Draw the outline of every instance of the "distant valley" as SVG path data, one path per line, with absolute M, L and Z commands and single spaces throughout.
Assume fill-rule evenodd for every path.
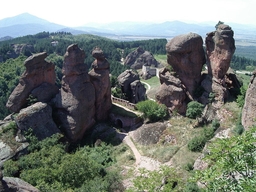
M 53 32 L 57 32 L 61 31 L 68 32 L 72 33 L 73 35 L 82 34 L 91 34 L 106 37 L 112 39 L 123 41 L 137 40 L 146 39 L 163 38 L 170 39 L 174 36 L 187 33 L 192 32 L 196 33 L 200 35 L 204 38 L 207 33 L 215 30 L 214 24 L 210 22 L 206 24 L 207 23 L 202 23 L 196 24 L 186 23 L 179 21 L 168 21 L 161 23 L 146 23 L 124 22 L 120 22 L 104 24 L 89 24 L 85 26 L 76 27 L 72 28 L 50 22 L 32 15 L 28 13 L 24 13 L 13 17 L 7 18 L 0 20 L 0 40 L 5 40 L 11 37 L 12 38 L 29 35 L 32 35 L 44 31 Z M 235 33 L 236 44 L 243 46 L 256 46 L 256 26 L 250 26 L 232 23 L 226 23 L 231 26 Z

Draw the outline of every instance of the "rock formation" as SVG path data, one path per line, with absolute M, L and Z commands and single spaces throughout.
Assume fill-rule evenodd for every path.
M 34 135 L 40 140 L 42 140 L 53 135 L 53 134 L 60 133 L 60 131 L 57 127 L 52 118 L 52 108 L 48 105 L 46 103 L 38 102 L 28 107 L 21 110 L 15 119 L 15 121 L 18 127 L 21 132 L 25 132 L 29 129 L 31 128 L 33 132 Z
M 76 141 L 82 138 L 86 130 L 92 127 L 95 122 L 95 89 L 93 85 L 90 81 L 90 79 L 86 65 L 84 63 L 85 55 L 84 51 L 79 48 L 77 44 L 73 44 L 68 47 L 66 52 L 64 56 L 64 61 L 62 71 L 63 75 L 62 82 L 62 86 L 60 90 L 59 94 L 57 94 L 54 100 L 54 105 L 56 109 L 56 115 L 59 124 L 66 134 L 68 138 L 72 141 Z
M 106 120 L 108 116 L 109 112 L 110 109 L 112 105 L 111 96 L 111 87 L 109 75 L 109 69 L 110 65 L 106 59 L 104 55 L 102 50 L 100 48 L 96 47 L 92 52 L 92 56 L 96 59 L 95 60 L 92 64 L 92 69 L 89 73 L 90 79 L 95 89 L 95 99 L 96 99 L 95 103 L 96 115 L 96 120 Z
M 125 98 L 131 102 L 136 103 L 140 101 L 142 101 L 146 99 L 146 90 L 144 86 L 141 83 L 139 79 L 139 75 L 135 73 L 131 70 L 126 70 L 118 76 L 117 80 L 119 85 L 121 88 L 123 94 L 127 97 Z
M 152 65 L 156 67 L 159 64 L 154 57 L 149 51 L 145 51 L 142 47 L 138 47 L 136 50 L 127 55 L 124 61 L 124 62 L 125 65 L 129 65 L 132 69 L 141 69 L 143 65 L 149 66 L 153 66 Z
M 255 114 L 256 108 L 256 94 L 255 96 L 256 90 L 256 72 L 254 72 L 252 77 L 251 78 L 251 82 L 250 80 L 249 86 L 246 92 L 245 102 L 243 107 L 242 114 L 242 125 L 244 126 L 245 130 L 247 130 L 251 127 L 256 125 L 256 112 Z
M 186 100 L 187 96 L 186 94 L 185 87 L 182 83 L 180 79 L 177 78 L 170 73 L 170 71 L 165 68 L 159 71 L 160 82 L 161 84 L 159 91 L 156 94 L 156 99 L 158 102 L 163 104 L 167 106 L 169 110 L 173 111 L 174 112 L 175 111 L 181 114 L 185 114 L 186 112 Z
M 146 89 L 142 83 L 141 84 L 140 80 L 137 80 L 133 81 L 130 85 L 132 92 L 132 101 L 130 102 L 134 103 L 138 103 L 138 102 L 146 100 Z
M 2 172 L 0 172 L 0 192 L 39 192 L 39 190 L 28 183 L 24 181 L 19 178 L 11 177 L 3 177 Z
M 228 25 L 220 24 L 218 26 L 216 31 L 209 33 L 208 33 L 205 41 L 206 45 L 207 62 L 208 72 L 209 74 L 217 79 L 222 80 L 224 77 L 230 66 L 230 62 L 233 55 L 235 51 L 235 44 L 233 36 L 234 34 L 233 30 Z
M 6 105 L 9 110 L 13 112 L 19 112 L 20 109 L 26 106 L 29 95 L 34 91 L 32 90 L 37 89 L 37 94 L 34 94 L 38 96 L 40 95 L 44 95 L 43 100 L 44 101 L 49 101 L 52 97 L 56 95 L 58 89 L 55 85 L 56 76 L 55 74 L 54 67 L 56 67 L 52 63 L 45 61 L 46 56 L 47 58 L 47 53 L 43 52 L 43 53 L 36 54 L 32 56 L 25 60 L 24 64 L 26 68 L 25 72 L 22 75 L 19 81 L 19 83 L 15 88 L 10 96 Z M 51 87 L 51 89 L 48 89 L 47 94 L 44 90 L 40 89 L 42 90 L 38 92 L 38 87 L 42 85 L 43 84 L 46 86 Z M 40 101 L 41 97 L 37 99 Z
M 234 33 L 232 29 L 228 25 L 220 24 L 215 32 L 208 33 L 205 41 L 206 45 L 207 64 L 208 70 L 208 77 L 204 79 L 202 83 L 202 87 L 206 90 L 203 97 L 204 97 L 213 92 L 215 101 L 213 103 L 216 107 L 220 107 L 225 101 L 229 94 L 227 87 L 226 82 L 225 76 L 230 66 L 230 62 L 233 54 L 234 54 L 235 50 L 234 38 L 233 37 Z M 202 101 L 206 99 L 201 98 Z
M 7 54 L 9 58 L 15 58 L 19 57 L 20 54 L 23 54 L 27 56 L 33 55 L 32 54 L 34 51 L 34 46 L 29 44 L 14 44 L 10 47 L 12 47 L 12 49 L 10 52 L 9 50 Z
M 173 69 L 177 74 L 182 83 L 184 84 L 191 96 L 193 96 L 193 92 L 199 84 L 201 79 L 201 75 L 202 67 L 205 63 L 205 56 L 203 48 L 203 42 L 202 37 L 197 34 L 193 33 L 187 33 L 189 34 L 180 35 L 175 37 L 168 42 L 166 46 L 167 56 L 167 60 L 168 64 L 172 66 Z

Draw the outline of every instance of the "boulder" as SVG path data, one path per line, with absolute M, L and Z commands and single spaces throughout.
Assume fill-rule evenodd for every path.
M 96 59 L 95 60 L 92 64 L 92 70 L 89 72 L 90 80 L 93 85 L 95 89 L 95 97 L 96 101 L 95 102 L 96 116 L 96 120 L 100 121 L 108 119 L 109 111 L 110 110 L 112 105 L 111 94 L 111 86 L 109 73 L 109 69 L 110 65 L 106 59 L 104 55 L 102 50 L 100 48 L 96 47 L 92 52 L 92 56 Z
M 130 84 L 132 92 L 132 101 L 130 102 L 134 103 L 138 103 L 138 102 L 146 100 L 146 89 L 142 83 L 138 80 L 133 81 L 131 84 Z
M 244 126 L 245 130 L 247 130 L 253 126 L 255 126 L 256 124 L 256 112 L 255 114 L 256 108 L 256 94 L 255 96 L 256 90 L 256 72 L 254 72 L 252 77 L 251 78 L 248 88 L 246 92 L 245 101 L 242 112 L 242 125 Z
M 154 57 L 149 51 L 145 51 L 142 47 L 138 47 L 137 49 L 127 55 L 124 61 L 125 66 L 126 65 L 128 65 L 133 69 L 141 69 L 143 65 L 148 66 L 153 66 L 157 67 L 159 63 L 158 63 Z
M 1 178 L 0 187 L 0 191 L 3 192 L 41 192 L 38 189 L 26 182 L 19 178 L 11 177 L 3 177 Z
M 141 84 L 139 77 L 140 76 L 131 70 L 126 70 L 117 77 L 117 79 L 118 83 L 121 88 L 122 92 L 126 97 L 126 99 L 130 101 L 130 102 L 137 103 L 137 102 L 145 100 L 146 96 L 146 90 L 144 86 L 144 85 Z
M 161 70 L 160 69 L 159 74 L 161 84 L 160 88 L 156 94 L 156 100 L 160 103 L 165 105 L 173 112 L 175 111 L 181 114 L 185 114 L 186 112 L 186 99 L 187 97 L 184 85 L 183 85 L 179 79 L 173 76 L 170 72 L 170 71 L 165 68 Z
M 55 85 L 56 76 L 55 74 L 54 67 L 56 67 L 52 63 L 45 61 L 46 56 L 47 58 L 47 53 L 43 52 L 44 53 L 39 53 L 32 56 L 31 56 L 25 60 L 24 64 L 26 68 L 25 72 L 22 75 L 19 81 L 19 83 L 15 88 L 11 94 L 7 102 L 6 106 L 10 111 L 15 112 L 19 112 L 20 109 L 26 106 L 27 102 L 27 100 L 32 91 L 39 86 L 44 83 L 47 83 L 54 87 Z M 54 95 L 55 91 L 53 94 L 51 91 L 51 96 Z M 47 98 L 47 100 L 49 99 L 51 98 Z
M 60 133 L 60 131 L 57 127 L 52 118 L 52 109 L 48 104 L 40 102 L 38 102 L 26 108 L 22 109 L 16 117 L 15 120 L 19 130 L 23 133 L 27 131 L 31 128 L 35 136 L 40 140 L 42 140 L 53 135 L 53 134 Z
M 144 124 L 140 127 L 128 133 L 135 142 L 140 144 L 143 145 L 157 144 L 159 141 L 164 131 L 166 130 L 167 126 L 165 123 L 157 122 L 156 123 Z
M 168 64 L 172 66 L 173 69 L 177 74 L 182 82 L 192 97 L 195 89 L 200 83 L 201 77 L 202 66 L 204 65 L 206 60 L 203 48 L 203 41 L 201 36 L 197 34 L 193 33 L 187 33 L 189 34 L 180 35 L 175 37 L 169 41 L 166 45 L 167 56 L 167 60 Z
M 82 138 L 85 132 L 93 126 L 95 122 L 95 89 L 93 85 L 90 81 L 90 78 L 88 74 L 88 70 L 84 62 L 85 56 L 85 52 L 79 48 L 77 44 L 73 44 L 68 47 L 66 52 L 64 56 L 64 61 L 62 71 L 63 75 L 62 81 L 62 85 L 60 91 L 53 100 L 54 105 L 55 109 L 55 115 L 59 125 L 64 131 L 69 139 L 74 142 Z

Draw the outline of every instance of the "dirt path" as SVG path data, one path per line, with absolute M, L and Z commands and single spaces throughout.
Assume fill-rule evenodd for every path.
M 144 168 L 148 170 L 155 170 L 159 168 L 159 167 L 163 164 L 149 157 L 143 156 L 142 156 L 135 145 L 134 144 L 131 138 L 128 133 L 119 133 L 119 138 L 122 139 L 122 143 L 123 142 L 129 146 L 133 153 L 135 157 L 136 162 L 135 163 L 135 169 Z
M 148 94 L 149 90 L 150 92 L 151 86 L 149 84 L 144 81 L 141 81 L 141 83 L 146 85 L 147 86 L 146 93 L 147 94 Z M 148 98 L 149 99 L 155 101 L 155 100 L 151 98 L 147 95 Z

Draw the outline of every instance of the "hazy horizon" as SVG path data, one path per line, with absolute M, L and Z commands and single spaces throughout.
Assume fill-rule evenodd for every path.
M 46 0 L 39 4 L 31 0 L 10 0 L 1 2 L 2 9 L 0 13 L 0 20 L 10 17 L 16 16 L 23 13 L 27 13 L 57 24 L 72 27 L 82 26 L 94 23 L 99 24 L 118 22 L 148 22 L 159 23 L 167 21 L 176 21 L 176 20 L 188 23 L 205 23 L 209 22 L 216 23 L 219 21 L 223 21 L 226 23 L 235 23 L 256 26 L 256 13 L 254 10 L 256 6 L 256 1 L 250 0 L 217 0 L 213 1 L 209 0 L 190 0 L 170 1 L 160 0 L 153 2 L 142 0 L 141 1 L 131 0 L 126 3 L 115 0 L 98 0 L 97 2 L 77 0 L 71 1 L 54 1 Z

